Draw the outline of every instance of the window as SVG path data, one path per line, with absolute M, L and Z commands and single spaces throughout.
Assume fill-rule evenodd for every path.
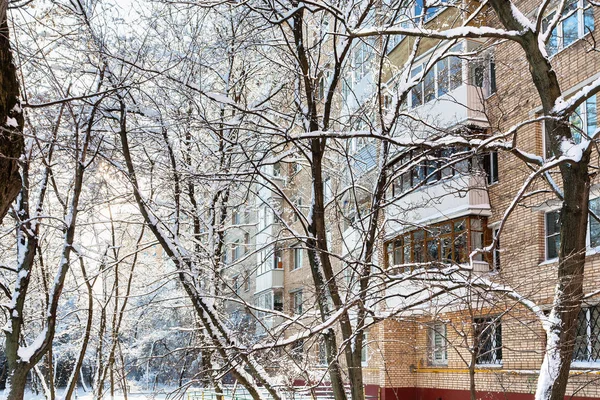
M 487 180 L 487 184 L 491 185 L 498 182 L 498 155 L 497 151 L 492 151 L 487 153 L 481 157 L 481 162 L 483 170 L 486 174 Z
M 291 295 L 291 305 L 290 303 L 292 313 L 296 315 L 301 315 L 303 311 L 303 294 L 301 289 L 291 292 L 290 297 Z
M 361 362 L 363 365 L 368 363 L 368 333 L 364 331 L 362 340 L 361 357 Z
M 237 260 L 243 256 L 244 252 L 244 246 L 241 245 L 239 240 L 237 240 L 233 242 L 231 250 L 231 260 L 232 262 Z
M 397 196 L 407 191 L 424 183 L 432 184 L 440 180 L 449 178 L 458 173 L 465 173 L 469 171 L 470 165 L 470 160 L 464 160 L 448 166 L 444 166 L 454 161 L 452 159 L 453 154 L 463 151 L 463 148 L 449 148 L 441 150 L 429 151 L 424 153 L 416 150 L 407 151 L 401 156 L 396 164 L 398 169 L 403 171 L 392 183 L 392 195 Z
M 425 76 L 411 91 L 410 99 L 411 101 L 410 107 L 414 108 L 440 97 L 458 88 L 463 84 L 462 71 L 462 60 L 456 56 L 450 56 L 442 59 L 435 64 Z M 415 67 L 411 72 L 411 78 L 420 74 L 426 66 L 426 64 L 422 64 Z M 449 50 L 454 53 L 461 51 L 461 45 L 457 45 Z
M 323 190 L 324 194 L 323 195 L 325 204 L 329 202 L 333 197 L 332 183 L 330 178 L 326 178 L 323 182 Z
M 500 270 L 501 265 L 500 252 L 500 240 L 498 235 L 499 231 L 498 229 L 494 229 L 493 232 L 493 237 L 496 241 L 495 246 L 493 250 L 493 268 L 496 270 Z
M 475 328 L 475 338 L 474 336 L 475 350 L 477 353 L 477 364 L 502 364 L 502 337 L 501 324 L 499 319 L 490 317 L 485 318 L 477 318 L 474 320 Z
M 545 214 L 545 231 L 546 253 L 546 259 L 550 260 L 558 258 L 560 246 L 560 226 L 561 228 L 560 213 L 559 209 Z M 596 217 L 600 217 L 600 198 L 596 198 L 589 201 L 588 207 L 590 212 L 588 218 L 588 232 L 587 236 L 588 246 L 592 248 L 600 247 L 600 221 Z
M 589 209 L 590 213 L 588 217 L 589 219 L 589 233 L 590 247 L 594 248 L 600 246 L 600 198 L 593 199 L 589 201 Z
M 277 162 L 273 164 L 273 176 L 276 177 L 280 177 L 281 175 L 281 164 L 278 162 Z
M 273 254 L 273 264 L 272 268 L 275 269 L 281 269 L 283 268 L 282 255 L 282 250 L 280 249 L 275 249 L 274 253 Z
M 553 211 L 546 213 L 545 218 L 545 231 L 546 253 L 546 259 L 550 260 L 558 257 L 560 245 L 560 211 Z
M 250 244 L 250 235 L 247 231 L 244 235 L 244 243 L 246 253 L 248 250 L 249 252 Z
M 590 3 L 586 0 L 567 0 L 560 21 L 553 31 L 547 44 L 547 51 L 549 55 L 553 55 L 562 49 L 568 46 L 584 36 L 588 33 L 594 31 L 594 19 L 593 10 Z M 547 30 L 549 24 L 555 15 L 555 11 L 543 19 L 543 31 Z
M 240 285 L 239 282 L 239 278 L 240 277 L 236 276 L 232 278 L 232 286 L 234 293 L 238 294 L 239 292 Z
M 283 312 L 284 305 L 283 304 L 283 294 L 279 291 L 277 291 L 273 293 L 273 310 Z
M 448 360 L 447 357 L 447 333 L 446 324 L 440 322 L 436 322 L 429 327 L 429 337 L 430 355 L 431 363 L 435 365 L 446 365 Z
M 571 127 L 571 134 L 573 137 L 573 142 L 577 144 L 581 143 L 581 138 L 585 136 L 590 137 L 594 135 L 594 133 L 598 127 L 598 113 L 596 96 L 594 95 L 588 99 L 575 110 L 569 118 L 569 123 Z M 544 138 L 545 142 L 546 158 L 549 158 L 555 155 L 551 148 L 550 133 L 546 129 L 546 125 L 544 125 Z
M 417 18 L 423 17 L 424 21 L 426 22 L 430 20 L 441 10 L 440 7 L 428 7 L 424 15 L 424 0 L 417 0 L 415 1 L 414 12 L 414 16 Z
M 569 122 L 574 143 L 579 144 L 584 136 L 589 137 L 593 136 L 597 128 L 597 99 L 595 95 L 588 99 L 575 110 L 569 118 Z M 551 147 L 551 142 L 549 137 L 550 133 L 546 129 L 546 125 L 544 125 L 545 143 L 545 148 L 546 158 L 549 158 L 555 155 Z
M 483 59 L 477 60 L 471 63 L 471 85 L 482 89 L 485 96 L 489 96 L 497 91 L 496 80 L 495 61 L 492 55 L 485 55 Z
M 303 249 L 301 248 L 294 248 L 294 257 L 293 268 L 291 269 L 295 270 L 298 269 L 302 267 L 303 259 Z
M 322 366 L 326 366 L 328 365 L 327 358 L 325 339 L 321 337 L 318 344 L 318 364 Z
M 299 339 L 292 345 L 291 354 L 293 360 L 297 362 L 302 362 L 304 357 L 304 343 L 303 339 Z
M 299 214 L 302 213 L 302 199 L 299 194 L 298 196 L 294 202 L 295 204 L 295 210 L 292 209 L 291 211 L 293 214 L 293 218 L 294 222 L 298 221 L 299 218 Z
M 573 362 L 591 362 L 596 363 L 600 362 L 600 306 L 594 306 L 582 308 L 578 316 L 578 324 L 574 348 L 573 357 Z
M 386 254 L 386 265 L 390 267 L 404 264 L 428 262 L 435 261 L 461 263 L 469 262 L 468 253 L 477 248 L 482 248 L 485 239 L 486 219 L 472 216 L 448 221 L 425 228 L 406 233 L 390 241 L 385 244 Z M 475 259 L 481 261 L 484 257 L 480 254 Z
M 570 116 L 569 121 L 571 128 L 571 132 L 573 137 L 573 141 L 577 144 L 581 142 L 583 136 L 592 137 L 597 129 L 597 108 L 596 97 L 595 95 L 586 100 L 586 102 L 580 105 L 574 113 Z
M 250 274 L 247 270 L 244 275 L 244 291 L 247 292 L 250 290 Z
M 232 223 L 233 225 L 237 225 L 241 224 L 241 217 L 238 209 L 236 207 L 232 212 Z

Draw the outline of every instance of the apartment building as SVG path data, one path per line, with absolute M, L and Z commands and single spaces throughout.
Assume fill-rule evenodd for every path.
M 455 158 L 461 147 L 443 153 L 439 151 L 427 158 L 395 147 L 397 169 L 387 194 L 389 203 L 382 218 L 377 264 L 400 282 L 390 284 L 376 307 L 390 318 L 370 322 L 363 351 L 363 372 L 367 396 L 383 399 L 466 399 L 474 386 L 478 398 L 523 400 L 532 399 L 545 349 L 545 335 L 537 318 L 514 301 L 505 296 L 471 288 L 450 290 L 442 285 L 415 283 L 407 279 L 423 263 L 473 266 L 472 273 L 494 282 L 510 286 L 545 309 L 550 308 L 553 295 L 559 231 L 558 202 L 543 190 L 520 203 L 508 218 L 492 255 L 471 254 L 491 242 L 510 203 L 531 171 L 519 158 L 500 152 L 487 152 L 474 157 Z M 452 56 L 440 59 L 406 100 L 405 109 L 424 125 L 448 132 L 482 135 L 503 131 L 538 114 L 541 109 L 522 50 L 513 41 L 491 42 L 475 39 L 461 39 L 448 50 L 471 55 L 467 57 Z M 259 317 L 258 335 L 295 317 L 314 318 L 316 295 L 302 238 L 291 236 L 306 217 L 311 194 L 309 166 L 288 159 L 264 170 L 282 190 L 258 189 L 254 206 L 257 213 L 256 230 L 248 239 L 257 256 L 245 265 L 246 300 L 261 308 L 285 314 L 255 312 Z M 360 248 L 360 232 L 355 223 L 370 203 L 369 193 L 355 190 L 352 196 L 342 194 L 342 188 L 370 180 L 377 161 L 377 149 L 368 139 L 348 140 L 345 167 L 333 170 L 325 185 L 326 202 L 335 198 L 339 206 L 328 211 L 330 250 L 342 260 L 335 266 L 342 288 L 353 291 L 352 269 L 343 261 Z M 594 294 L 600 284 L 600 223 L 592 219 L 589 225 L 589 247 L 586 260 L 585 303 L 581 312 L 568 393 L 574 399 L 600 398 L 600 296 Z M 600 13 L 583 0 L 572 0 L 547 48 L 564 91 L 571 94 L 600 76 L 600 55 L 589 46 Z M 375 90 L 369 45 L 364 42 L 353 49 L 352 70 L 341 89 L 341 109 L 347 117 L 357 112 Z M 392 98 L 399 71 L 411 55 L 414 39 L 396 37 L 385 55 L 390 65 L 383 73 Z M 524 152 L 545 156 L 547 151 L 543 121 L 525 125 L 519 131 L 518 144 Z M 324 349 L 317 339 L 295 344 L 304 368 L 326 372 Z M 585 133 L 597 130 L 597 103 L 594 95 L 570 121 Z M 432 28 L 461 21 L 456 8 L 427 9 L 426 19 Z M 420 48 L 409 75 L 418 75 L 439 49 L 438 41 L 428 40 Z M 408 120 L 396 126 L 395 138 L 425 138 L 432 133 Z M 600 211 L 600 184 L 593 187 L 589 208 Z M 537 4 L 528 0 L 517 3 L 525 12 L 533 12 Z M 416 2 L 414 15 L 423 14 L 422 2 Z M 445 169 L 442 160 L 453 160 Z M 383 105 L 392 101 L 384 94 Z M 361 117 L 354 122 L 360 130 Z M 292 200 L 293 208 L 281 196 Z
M 514 301 L 486 293 L 464 291 L 462 295 L 428 301 L 419 313 L 412 310 L 399 318 L 389 318 L 370 329 L 368 381 L 378 389 L 381 399 L 469 399 L 471 383 L 476 387 L 477 398 L 532 399 L 545 347 L 545 335 L 538 320 Z M 490 242 L 512 200 L 530 173 L 526 165 L 512 155 L 492 152 L 484 155 L 481 164 L 483 175 L 467 168 L 429 173 L 417 168 L 402 174 L 394 188 L 401 192 L 430 177 L 426 186 L 404 197 L 398 211 L 388 208 L 390 219 L 401 220 L 400 224 L 391 223 L 386 226 L 382 262 L 388 266 L 414 262 L 451 260 L 456 263 L 469 263 L 469 252 Z M 536 116 L 541 109 L 523 52 L 517 44 L 507 41 L 493 45 L 475 40 L 463 40 L 454 45 L 466 52 L 476 52 L 476 58 L 439 61 L 408 99 L 408 109 L 447 128 L 501 132 L 520 122 Z M 541 194 L 527 199 L 508 218 L 497 249 L 489 256 L 471 260 L 474 272 L 489 280 L 505 284 L 549 310 L 553 296 L 556 259 L 558 254 L 559 202 Z M 568 390 L 569 399 L 600 398 L 600 387 L 597 382 L 600 364 L 600 325 L 597 290 L 598 284 L 598 222 L 590 219 L 585 285 L 586 298 L 580 316 Z M 587 2 L 575 1 L 567 9 L 549 43 L 548 50 L 565 93 L 572 93 L 600 76 L 600 59 L 588 44 L 599 14 Z M 544 124 L 538 121 L 519 131 L 518 144 L 522 150 L 539 155 L 546 155 Z M 594 132 L 597 127 L 597 103 L 594 95 L 570 121 L 583 132 Z M 395 64 L 402 65 L 408 54 L 409 41 L 405 39 L 388 54 Z M 432 26 L 445 21 L 450 10 L 438 10 L 430 16 Z M 538 3 L 523 1 L 517 5 L 527 12 L 533 12 Z M 407 202 L 424 205 L 398 216 Z M 595 184 L 589 208 L 595 210 L 599 201 Z M 420 59 L 425 63 L 435 46 L 433 42 L 430 50 L 424 49 Z M 418 59 L 412 73 L 420 72 Z M 400 286 L 392 290 L 400 292 L 407 288 Z

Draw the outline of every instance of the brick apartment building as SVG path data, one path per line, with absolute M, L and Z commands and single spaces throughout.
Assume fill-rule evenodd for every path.
M 545 348 L 545 333 L 536 317 L 508 297 L 466 288 L 446 296 L 435 291 L 435 298 L 370 325 L 363 351 L 363 373 L 368 397 L 381 399 L 448 400 L 469 398 L 471 384 L 475 385 L 478 399 L 532 399 Z M 381 226 L 378 264 L 400 280 L 414 271 L 400 265 L 432 261 L 468 264 L 470 252 L 491 242 L 507 208 L 531 170 L 520 160 L 510 154 L 490 152 L 447 169 L 421 164 L 396 176 L 388 197 L 400 200 L 390 202 Z M 479 133 L 502 132 L 522 121 L 536 117 L 541 109 L 523 52 L 516 43 L 465 39 L 456 41 L 453 50 L 477 55 L 469 57 L 449 57 L 439 62 L 410 95 L 405 108 L 426 122 L 449 131 L 467 128 Z M 299 224 L 298 217 L 272 190 L 256 189 L 254 199 L 243 207 L 254 212 L 233 212 L 229 262 L 232 266 L 233 288 L 243 300 L 263 308 L 298 316 L 314 305 L 315 292 L 302 240 L 291 240 L 285 231 Z M 491 255 L 477 255 L 472 259 L 473 272 L 492 281 L 508 285 L 548 310 L 552 302 L 558 246 L 558 202 L 544 190 L 522 201 L 509 217 L 496 250 Z M 600 224 L 592 219 L 589 226 L 584 308 L 581 313 L 568 390 L 573 399 L 600 398 L 600 295 L 595 294 L 600 284 Z M 573 93 L 600 76 L 600 55 L 590 44 L 600 12 L 583 0 L 575 0 L 567 10 L 547 48 L 565 94 Z M 299 211 L 307 210 L 310 200 L 310 170 L 300 162 L 290 161 L 267 166 L 264 172 L 274 180 Z M 328 217 L 332 228 L 328 233 L 332 252 L 342 258 L 353 251 L 356 233 L 351 223 L 352 213 L 331 212 Z M 532 154 L 546 155 L 543 121 L 521 127 L 518 137 L 519 147 Z M 397 38 L 387 55 L 390 67 L 384 74 L 390 88 L 394 87 L 395 66 L 402 67 L 411 53 L 412 38 Z M 360 166 L 361 179 L 367 179 L 377 163 L 374 145 L 354 139 L 350 150 Z M 370 93 L 363 83 L 369 71 L 353 72 L 346 83 L 358 96 L 342 96 L 342 106 L 355 110 Z M 571 121 L 585 133 L 597 130 L 597 103 L 594 95 Z M 401 308 L 411 284 L 391 284 L 385 292 L 386 300 L 377 305 L 383 311 Z M 324 353 L 317 339 L 296 345 L 314 369 L 325 371 Z M 455 9 L 431 10 L 428 24 L 432 27 L 460 20 Z M 343 168 L 326 180 L 325 201 L 333 199 L 345 182 Z M 418 73 L 439 43 L 433 40 L 423 45 L 411 72 Z M 255 334 L 277 327 L 283 321 L 281 317 L 260 313 Z M 600 213 L 600 184 L 593 186 L 589 208 Z M 351 290 L 351 274 L 340 265 L 339 279 Z M 538 3 L 528 0 L 517 3 L 524 12 L 533 12 Z M 355 59 L 372 57 L 358 44 Z M 368 204 L 368 195 L 352 199 L 355 204 Z M 397 149 L 399 160 L 414 156 Z M 414 8 L 417 15 L 422 9 L 419 2 Z M 428 180 L 416 190 L 410 189 Z

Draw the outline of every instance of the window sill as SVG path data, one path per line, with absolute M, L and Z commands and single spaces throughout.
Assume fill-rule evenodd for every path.
M 589 31 L 586 33 L 581 37 L 579 37 L 574 41 L 568 45 L 556 51 L 553 55 L 549 55 L 547 59 L 551 60 L 558 55 L 564 51 L 572 47 L 584 39 L 589 35 L 591 35 L 594 31 L 595 33 L 595 28 L 593 31 Z
M 553 259 L 549 259 L 542 261 L 544 262 L 539 263 L 538 266 L 544 266 L 557 263 L 559 259 L 557 258 L 551 258 Z
M 600 254 L 600 246 L 592 248 L 588 247 L 586 249 L 586 254 L 585 252 L 586 257 L 595 255 Z M 557 256 L 556 258 L 548 259 L 538 264 L 538 266 L 544 266 L 552 264 L 558 263 L 559 259 Z
M 575 369 L 593 369 L 597 370 L 600 369 L 600 360 L 598 361 L 585 362 L 583 361 L 574 361 L 571 363 L 571 367 Z
M 503 368 L 503 364 L 501 363 L 485 364 L 487 363 L 478 363 L 474 366 L 477 368 L 494 369 L 501 369 Z

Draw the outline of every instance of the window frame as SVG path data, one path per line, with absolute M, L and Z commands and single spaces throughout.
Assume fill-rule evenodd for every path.
M 384 247 L 385 257 L 384 262 L 386 269 L 398 265 L 427 262 L 444 262 L 449 258 L 443 258 L 444 255 L 449 253 L 444 251 L 443 240 L 450 239 L 451 246 L 450 253 L 452 262 L 460 264 L 468 262 L 468 255 L 472 249 L 474 239 L 473 232 L 483 233 L 483 240 L 484 244 L 489 242 L 489 237 L 487 222 L 487 217 L 483 217 L 474 215 L 469 215 L 435 223 L 423 228 L 402 233 L 384 242 Z M 428 259 L 427 248 L 428 243 L 437 241 L 437 252 L 438 256 L 437 260 L 432 259 Z M 464 239 L 464 249 L 456 248 L 457 240 L 461 235 Z M 481 229 L 474 230 L 472 221 L 481 220 Z M 395 256 L 402 254 L 402 262 L 397 264 Z M 404 267 L 402 272 L 412 271 L 415 267 L 411 266 L 409 267 Z M 461 223 L 464 225 L 463 230 L 456 230 Z M 394 265 L 390 265 L 390 256 L 391 254 Z M 456 259 L 455 255 L 458 250 L 460 258 Z M 419 244 L 421 244 L 420 252 L 416 250 Z M 406 260 L 406 255 L 410 255 L 410 260 Z M 402 252 L 397 251 L 402 245 Z M 440 232 L 435 236 L 433 232 Z M 406 243 L 409 238 L 411 243 Z M 448 227 L 452 228 L 448 232 Z
M 548 42 L 546 45 L 546 50 L 549 57 L 553 57 L 565 49 L 573 45 L 595 30 L 595 22 L 593 8 L 591 4 L 585 0 L 575 0 L 576 8 L 569 10 L 567 10 L 569 3 L 565 3 L 565 10 L 562 11 L 563 14 L 550 34 Z M 575 14 L 577 14 L 576 18 L 577 22 L 577 35 L 574 40 L 566 45 L 564 43 L 565 38 L 564 31 L 565 22 Z M 556 9 L 543 18 L 542 29 L 545 33 L 548 27 L 548 23 L 552 21 L 557 11 Z M 593 26 L 591 30 L 586 29 L 586 11 L 589 11 L 590 9 L 592 13 L 592 20 Z M 556 46 L 555 48 L 549 47 L 553 40 L 555 40 Z
M 428 327 L 428 339 L 429 361 L 431 365 L 442 366 L 448 366 L 448 351 L 447 328 L 447 324 L 441 321 L 437 321 L 432 323 Z M 436 335 L 441 337 L 443 344 L 439 350 L 436 344 Z M 436 359 L 436 353 L 442 350 L 442 359 Z M 444 327 L 440 330 L 439 327 Z M 443 329 L 443 333 L 441 332 Z
M 298 270 L 298 269 L 302 268 L 303 264 L 303 253 L 304 249 L 302 247 L 298 246 L 293 248 L 293 256 L 292 271 Z
M 591 365 L 600 365 L 600 349 L 594 349 L 594 344 L 597 347 L 600 342 L 600 305 L 596 304 L 597 305 L 583 305 L 578 316 L 576 336 L 572 359 L 572 366 L 576 367 L 580 366 L 585 367 Z M 578 343 L 581 324 L 581 319 L 582 315 L 584 316 L 585 330 L 585 335 L 584 339 L 585 351 L 588 355 L 585 360 L 577 358 L 576 357 L 578 350 Z M 592 313 L 595 312 L 595 320 L 592 321 Z M 593 333 L 592 328 L 597 331 Z
M 303 290 L 302 288 L 298 288 L 291 291 L 290 292 L 290 307 L 292 315 L 302 315 L 303 311 L 303 301 L 304 303 L 303 294 Z
M 473 322 L 474 324 L 474 339 L 476 342 L 477 346 L 475 346 L 477 352 L 476 365 L 481 366 L 502 366 L 503 362 L 503 351 L 502 326 L 500 317 L 493 317 L 482 317 L 474 318 Z M 494 352 L 491 357 L 492 361 L 488 363 L 488 360 L 482 360 L 482 357 L 488 357 L 487 353 L 479 354 L 480 348 L 480 340 L 482 336 L 488 328 L 488 326 L 491 326 L 491 332 L 487 334 L 491 341 L 491 348 L 489 352 Z M 498 345 L 498 338 L 500 339 L 500 343 Z

